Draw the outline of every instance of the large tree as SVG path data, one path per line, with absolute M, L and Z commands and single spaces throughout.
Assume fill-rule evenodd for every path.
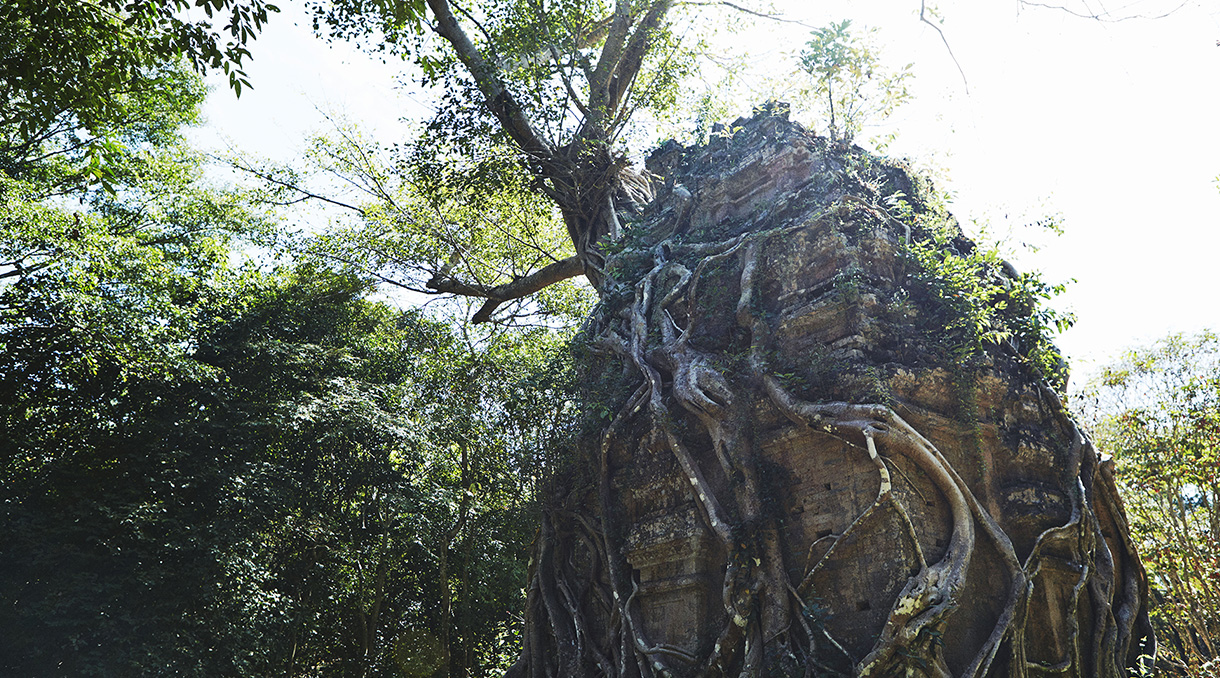
M 648 182 L 630 169 L 620 137 L 642 109 L 662 110 L 672 104 L 691 49 L 671 35 L 672 0 L 633 2 L 488 3 L 467 8 L 444 1 L 374 3 L 342 2 L 317 6 L 315 24 L 343 37 L 365 37 L 370 25 L 380 28 L 379 49 L 399 50 L 414 59 L 427 83 L 445 85 L 442 106 L 427 132 L 426 155 L 413 161 L 435 168 L 457 165 L 480 180 L 475 192 L 508 182 L 546 199 L 560 214 L 575 254 L 492 285 L 459 278 L 453 266 L 437 261 L 427 285 L 433 291 L 485 298 L 487 303 L 477 319 L 487 321 L 498 304 L 530 295 L 553 283 L 584 274 L 598 290 L 603 283 L 601 242 L 619 238 L 625 216 L 635 212 L 651 198 Z M 452 171 L 442 177 L 451 186 L 457 182 Z M 453 251 L 454 261 L 467 254 Z
M 79 332 L 59 336 L 8 326 L 0 329 L 0 395 L 3 557 L 0 668 L 12 676 L 160 674 L 391 676 L 441 662 L 450 676 L 495 674 L 514 656 L 511 630 L 525 603 L 520 588 L 534 522 L 534 456 L 524 443 L 547 414 L 513 388 L 545 355 L 546 337 L 504 343 L 472 353 L 443 325 L 364 300 L 364 282 L 309 268 L 224 282 L 219 275 L 197 281 L 212 289 L 173 342 L 130 342 L 161 319 L 142 312 L 166 270 L 151 268 L 152 279 L 125 277 L 125 305 Z M 47 283 L 42 296 L 60 306 L 71 304 L 71 291 Z M 150 372 L 147 357 L 135 352 L 159 351 L 163 357 Z M 45 327 L 55 316 L 46 311 L 30 318 Z

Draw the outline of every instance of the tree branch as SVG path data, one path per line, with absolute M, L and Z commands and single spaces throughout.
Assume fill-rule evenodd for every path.
M 356 212 L 362 216 L 366 214 L 365 210 L 359 207 L 318 194 L 308 190 L 295 183 L 282 180 L 275 177 L 271 174 L 257 169 L 238 160 L 225 159 L 215 155 L 211 158 L 225 162 L 231 167 L 247 173 L 274 185 L 289 189 L 302 195 L 304 199 L 314 199 Z M 273 204 L 294 204 L 300 200 L 292 201 L 285 203 L 278 203 L 268 200 Z
M 557 73 L 564 85 L 569 98 L 581 113 L 587 120 L 590 116 L 590 112 L 587 106 L 580 99 L 572 84 L 570 75 L 565 70 L 561 60 L 558 48 L 552 43 L 549 47 L 549 51 L 555 64 Z
M 435 276 L 424 285 L 429 289 L 437 293 L 451 293 L 463 296 L 482 298 L 487 300 L 471 319 L 475 324 L 487 322 L 497 307 L 504 302 L 522 298 L 560 281 L 577 276 L 584 272 L 583 265 L 578 257 L 572 256 L 544 267 L 530 274 L 503 284 L 489 287 L 481 285 L 469 284 L 450 278 Z
M 921 0 L 921 4 L 919 18 L 920 21 L 930 26 L 937 32 L 946 48 L 948 53 L 958 70 L 962 78 L 966 93 L 969 94 L 969 87 L 967 77 L 958 60 L 954 54 L 941 27 L 932 21 L 927 16 L 927 11 L 926 0 Z
M 553 154 L 553 146 L 538 135 L 526 118 L 519 105 L 502 81 L 496 68 L 487 61 L 465 32 L 452 12 L 448 0 L 426 0 L 436 20 L 433 30 L 453 46 L 459 58 L 473 77 L 477 86 L 484 96 L 487 107 L 518 146 L 526 153 L 539 159 L 548 160 Z
M 620 61 L 631 23 L 630 4 L 627 0 L 618 0 L 615 5 L 615 9 L 609 30 L 595 69 L 589 77 L 589 88 L 590 96 L 589 107 L 596 116 L 589 119 L 587 124 L 600 125 L 608 114 L 607 107 L 608 94 L 610 81 Z
M 1086 13 L 1070 9 L 1066 6 L 1020 0 L 1020 5 L 1062 11 L 1076 17 L 1110 23 L 1115 23 L 1135 19 L 1155 20 L 1165 18 L 1179 11 L 1189 4 L 1189 0 L 1185 0 L 1174 8 L 1161 14 L 1153 16 L 1139 14 L 1115 17 L 1107 9 L 1099 13 L 1093 12 Z
M 769 14 L 753 10 L 734 3 L 721 0 L 713 0 L 705 1 L 689 0 L 678 4 L 686 6 L 712 6 L 721 5 L 740 12 L 761 18 L 781 23 L 789 23 L 813 30 L 815 30 L 819 27 L 794 19 L 790 19 L 778 14 Z
M 673 4 L 673 0 L 656 0 L 649 8 L 648 12 L 633 33 L 625 49 L 615 76 L 610 80 L 607 104 L 607 112 L 617 108 L 623 95 L 634 81 L 649 48 L 653 31 L 658 27 Z

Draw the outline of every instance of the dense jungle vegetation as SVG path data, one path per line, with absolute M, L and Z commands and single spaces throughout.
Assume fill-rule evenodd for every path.
M 620 226 L 601 206 L 611 193 L 564 192 L 569 178 L 622 170 L 606 148 L 637 109 L 673 110 L 675 84 L 691 65 L 689 51 L 659 52 L 679 39 L 663 28 L 668 2 L 651 2 L 631 19 L 658 30 L 651 42 L 621 37 L 619 66 L 557 90 L 522 90 L 521 83 L 551 79 L 549 44 L 506 3 L 482 40 L 498 45 L 503 81 L 487 76 L 476 52 L 446 51 L 420 37 L 429 10 L 446 42 L 447 2 L 341 2 L 315 8 L 320 32 L 411 56 L 456 114 L 431 121 L 415 144 L 380 154 L 348 129 L 315 147 L 322 168 L 355 182 L 366 193 L 354 219 L 325 232 L 289 236 L 282 206 L 304 192 L 290 170 L 267 170 L 258 186 L 222 186 L 183 137 L 206 95 L 199 72 L 221 69 L 236 92 L 249 85 L 240 65 L 274 6 L 225 0 L 197 4 L 225 28 L 180 18 L 192 2 L 15 1 L 0 8 L 0 674 L 15 676 L 481 676 L 501 674 L 517 657 L 541 483 L 557 465 L 555 441 L 570 433 L 575 409 L 566 343 L 593 302 L 593 291 L 572 281 L 600 256 L 595 244 Z M 1103 449 L 1116 456 L 1128 509 L 1157 599 L 1165 671 L 1220 676 L 1220 344 L 1214 334 L 1172 338 L 1119 359 L 1079 401 Z M 563 132 L 572 87 L 591 89 L 587 123 L 552 145 L 522 123 L 524 112 Z M 572 31 L 573 55 L 615 38 L 616 25 L 564 25 L 582 3 L 561 3 L 550 28 Z M 537 95 L 499 108 L 470 112 L 498 83 Z M 823 89 L 831 110 L 848 141 L 856 128 L 850 103 Z M 905 96 L 897 79 L 887 84 L 883 109 Z M 823 54 L 846 25 L 818 33 Z M 706 137 L 705 111 L 688 117 Z M 810 56 L 809 73 L 835 70 Z M 416 296 L 386 297 L 385 289 L 407 290 Z

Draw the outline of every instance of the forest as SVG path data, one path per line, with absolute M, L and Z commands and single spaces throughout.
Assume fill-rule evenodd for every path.
M 0 12 L 0 674 L 11 676 L 328 676 L 993 675 L 1020 654 L 1008 621 L 1042 598 L 1013 596 L 975 660 L 941 657 L 951 607 L 976 593 L 963 582 L 895 632 L 904 592 L 964 573 L 976 548 L 957 522 L 941 563 L 920 559 L 878 640 L 838 640 L 829 601 L 804 596 L 822 562 L 793 582 L 777 563 L 792 560 L 768 488 L 779 481 L 745 410 L 767 400 L 790 419 L 869 455 L 897 500 L 936 491 L 1000 546 L 979 547 L 973 562 L 1026 560 L 1010 576 L 1035 588 L 1039 547 L 1005 547 L 996 500 L 973 500 L 974 466 L 936 478 L 929 466 L 952 466 L 893 391 L 903 361 L 873 359 L 868 346 L 813 345 L 798 365 L 778 347 L 785 312 L 760 269 L 784 270 L 774 237 L 822 242 L 780 221 L 746 227 L 747 216 L 700 220 L 716 191 L 685 180 L 756 137 L 807 145 L 828 158 L 823 192 L 837 200 L 810 219 L 853 248 L 902 246 L 893 287 L 861 262 L 836 273 L 826 299 L 856 309 L 879 303 L 897 354 L 944 374 L 955 418 L 980 441 L 988 399 L 975 380 L 996 371 L 1062 404 L 1050 440 L 1085 431 L 1071 454 L 1111 469 L 1120 501 L 1096 512 L 1116 525 L 1140 560 L 1138 599 L 1153 632 L 1110 666 L 1080 650 L 1055 671 L 1067 675 L 1220 676 L 1220 335 L 1180 331 L 1112 356 L 1084 384 L 1073 383 L 1054 339 L 1075 321 L 1054 303 L 1064 286 L 1013 269 L 999 244 L 965 237 L 938 182 L 881 153 L 888 140 L 869 133 L 910 99 L 911 66 L 887 63 L 869 30 L 844 19 L 809 28 L 797 63 L 804 86 L 784 103 L 687 97 L 710 48 L 690 28 L 710 21 L 702 4 L 654 0 L 542 1 L 340 0 L 304 4 L 319 40 L 353 44 L 393 62 L 437 105 L 412 138 L 383 143 L 341 119 L 296 163 L 206 152 L 188 140 L 208 97 L 237 97 L 261 86 L 246 70 L 280 9 L 261 0 L 13 0 Z M 644 640 L 657 626 L 640 619 L 642 585 L 632 528 L 610 520 L 635 515 L 623 459 L 657 452 L 691 481 L 690 515 L 711 534 L 716 611 L 691 648 Z M 747 23 L 776 20 L 773 8 L 709 3 Z M 930 508 L 894 509 L 912 532 L 941 518 Z M 816 133 L 786 131 L 789 108 L 808 112 Z M 1091 516 L 1097 499 L 1086 478 L 1074 510 Z M 913 2 L 914 22 L 943 26 L 929 5 Z M 1029 659 L 1010 675 L 1043 675 L 1055 668 Z M 798 209 L 795 198 L 766 211 L 772 221 Z M 835 533 L 831 553 L 874 509 Z M 646 130 L 685 130 L 666 142 Z M 205 74 L 226 83 L 209 93 Z

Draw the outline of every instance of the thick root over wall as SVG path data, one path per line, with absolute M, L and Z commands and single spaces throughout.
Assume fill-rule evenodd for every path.
M 909 253 L 912 241 L 932 241 L 924 225 L 939 217 L 907 173 L 855 149 L 836 147 L 778 116 L 762 113 L 702 149 L 673 149 L 653 157 L 654 171 L 668 178 L 657 199 L 606 258 L 604 300 L 585 331 L 585 366 L 601 426 L 589 426 L 572 453 L 573 470 L 557 473 L 536 547 L 522 657 L 509 675 L 566 678 L 585 676 L 1125 676 L 1155 649 L 1148 620 L 1146 579 L 1130 540 L 1110 470 L 1070 419 L 1055 392 L 1027 364 L 1018 347 L 1003 345 L 966 360 L 946 346 L 941 313 Z M 974 245 L 959 235 L 941 246 L 969 250 Z

